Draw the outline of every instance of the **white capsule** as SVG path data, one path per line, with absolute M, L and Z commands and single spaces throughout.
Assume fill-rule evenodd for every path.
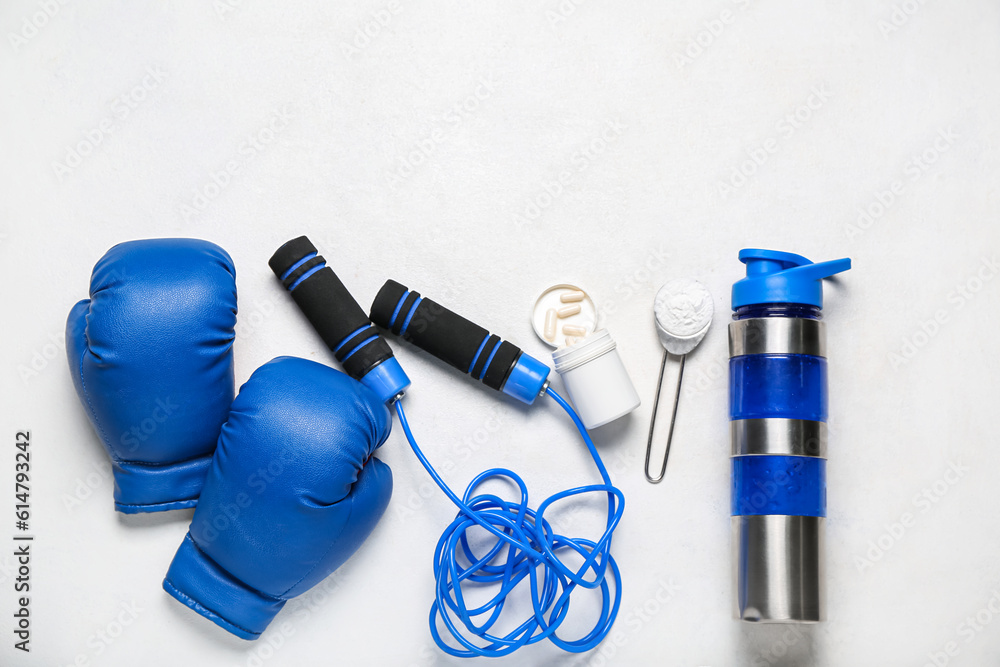
M 561 294 L 560 297 L 560 301 L 564 303 L 568 303 L 579 302 L 583 300 L 586 294 L 582 291 L 569 291 Z
M 566 318 L 581 313 L 581 307 L 579 304 L 561 307 L 557 312 L 558 318 Z
M 554 341 L 557 327 L 557 313 L 556 309 L 548 309 L 545 316 L 544 333 L 545 338 L 550 341 Z
M 587 331 L 584 327 L 575 325 L 564 325 L 562 328 L 562 333 L 567 336 L 586 336 Z
M 582 338 L 575 336 L 566 336 L 565 339 L 566 346 L 571 346 L 577 344 Z

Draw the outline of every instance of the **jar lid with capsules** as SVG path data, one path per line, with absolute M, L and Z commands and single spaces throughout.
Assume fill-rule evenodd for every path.
M 572 284 L 560 283 L 545 289 L 536 299 L 532 313 L 532 326 L 537 336 L 548 346 L 558 348 L 574 344 L 597 329 L 598 315 L 594 302 L 586 291 Z

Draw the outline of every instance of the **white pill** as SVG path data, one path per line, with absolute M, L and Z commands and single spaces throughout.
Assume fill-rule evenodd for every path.
M 565 318 L 581 313 L 581 306 L 578 304 L 572 305 L 561 308 L 557 311 L 558 318 Z
M 577 344 L 582 338 L 575 336 L 565 336 L 565 342 L 567 346 L 571 346 Z
M 562 333 L 567 336 L 585 336 L 587 332 L 586 328 L 581 326 L 573 325 L 564 325 L 562 328 Z
M 557 313 L 556 309 L 548 309 L 545 316 L 544 333 L 545 338 L 550 341 L 554 341 L 557 327 Z
M 583 300 L 586 294 L 582 291 L 570 291 L 564 293 L 560 295 L 560 301 L 564 303 L 568 303 L 579 302 Z

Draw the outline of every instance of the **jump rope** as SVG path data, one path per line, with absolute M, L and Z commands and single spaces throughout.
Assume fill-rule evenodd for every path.
M 620 570 L 610 552 L 613 533 L 624 512 L 624 494 L 614 486 L 591 438 L 572 406 L 548 384 L 549 367 L 500 337 L 394 281 L 388 280 L 375 298 L 369 318 L 305 235 L 285 243 L 268 263 L 347 373 L 367 386 L 395 411 L 412 451 L 434 481 L 460 510 L 442 534 L 433 553 L 436 597 L 429 614 L 430 633 L 441 650 L 456 657 L 500 657 L 546 639 L 567 652 L 586 652 L 597 646 L 609 632 L 619 612 L 621 600 Z M 569 415 L 584 441 L 603 482 L 571 488 L 549 496 L 535 509 L 530 508 L 527 485 L 513 470 L 494 467 L 475 476 L 461 498 L 445 483 L 416 442 L 401 402 L 410 380 L 372 323 L 408 341 L 491 388 L 529 404 L 546 394 Z M 557 534 L 544 515 L 555 502 L 596 491 L 607 495 L 607 515 L 604 534 L 596 541 Z M 565 639 L 556 634 L 570 611 L 572 593 L 578 588 L 601 591 L 601 612 L 591 631 L 576 639 Z M 532 614 L 505 635 L 494 633 L 511 593 L 527 588 Z M 479 489 L 492 480 L 516 485 L 521 495 L 516 503 Z M 469 596 L 488 586 L 496 592 L 485 602 L 470 607 Z M 496 539 L 487 547 L 479 547 L 483 529 Z M 458 646 L 446 642 L 439 630 L 439 619 Z

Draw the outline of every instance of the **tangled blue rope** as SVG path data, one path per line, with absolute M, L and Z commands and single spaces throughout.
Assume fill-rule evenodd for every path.
M 472 480 L 461 500 L 443 481 L 416 443 L 399 400 L 395 402 L 396 412 L 410 446 L 425 469 L 460 511 L 452 523 L 446 528 L 435 549 L 436 600 L 430 610 L 430 630 L 437 645 L 448 654 L 459 657 L 502 657 L 523 646 L 547 639 L 567 652 L 585 652 L 597 646 L 607 636 L 619 611 L 621 599 L 620 572 L 610 550 L 612 536 L 624 510 L 624 494 L 612 484 L 607 471 L 583 423 L 568 402 L 550 387 L 545 392 L 568 413 L 578 427 L 604 483 L 572 488 L 550 496 L 535 511 L 529 507 L 527 486 L 517 474 L 504 468 L 488 469 Z M 557 535 L 543 516 L 550 505 L 566 498 L 592 492 L 606 493 L 608 506 L 606 529 L 598 541 Z M 569 612 L 571 595 L 577 587 L 601 590 L 602 608 L 595 626 L 584 636 L 574 640 L 561 639 L 556 633 Z M 503 637 L 490 633 L 502 614 L 507 596 L 519 585 L 528 585 L 534 613 Z M 514 503 L 488 493 L 473 495 L 479 486 L 494 479 L 508 480 L 520 488 L 520 502 Z M 468 540 L 469 529 L 483 528 L 497 539 L 484 553 L 475 553 Z M 469 609 L 465 594 L 475 588 L 500 586 L 487 602 Z M 446 643 L 438 630 L 439 616 L 453 639 L 465 649 Z M 558 554 L 576 557 L 584 562 L 576 570 L 571 569 Z

